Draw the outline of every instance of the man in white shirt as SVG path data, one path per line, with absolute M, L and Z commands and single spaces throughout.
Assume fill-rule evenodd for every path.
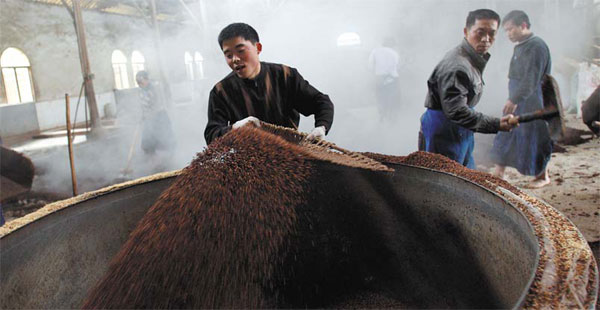
M 393 114 L 399 105 L 400 93 L 398 76 L 398 67 L 400 58 L 398 54 L 393 48 L 395 45 L 395 39 L 392 37 L 386 37 L 383 42 L 383 46 L 373 49 L 369 57 L 369 67 L 374 72 L 376 80 L 376 96 L 381 119 L 393 119 Z

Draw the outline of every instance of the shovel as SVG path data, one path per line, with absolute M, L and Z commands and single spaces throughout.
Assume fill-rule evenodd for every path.
M 131 145 L 130 146 L 126 164 L 125 168 L 121 169 L 121 173 L 119 176 L 116 180 L 118 182 L 122 182 L 126 181 L 130 179 L 130 175 L 132 172 L 132 168 L 131 170 L 130 165 L 134 152 L 135 148 L 139 135 L 140 128 L 140 124 L 139 123 L 136 127 L 132 141 Z

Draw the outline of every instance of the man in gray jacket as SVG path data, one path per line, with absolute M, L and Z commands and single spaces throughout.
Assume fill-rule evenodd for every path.
M 501 118 L 488 116 L 474 110 L 475 106 L 481 98 L 483 87 L 482 73 L 490 56 L 488 52 L 494 42 L 500 21 L 499 15 L 492 10 L 484 9 L 469 12 L 464 30 L 464 38 L 460 45 L 449 51 L 436 67 L 427 82 L 428 86 L 428 92 L 425 103 L 426 111 L 421 118 L 421 137 L 419 145 L 420 150 L 441 154 L 471 169 L 476 168 L 472 155 L 474 144 L 474 132 L 489 133 L 496 133 L 500 131 L 509 131 L 514 126 L 509 124 L 509 120 L 514 117 L 511 113 Z

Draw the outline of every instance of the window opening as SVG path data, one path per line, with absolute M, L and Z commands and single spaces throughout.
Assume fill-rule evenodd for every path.
M 133 79 L 135 80 L 135 78 L 138 72 L 141 71 L 145 70 L 145 59 L 142 53 L 136 50 L 132 52 L 131 60 L 132 66 Z M 137 81 L 135 81 L 136 87 L 140 85 L 137 85 Z
M 194 80 L 194 70 L 193 65 L 194 67 L 193 60 L 193 59 L 190 53 L 186 51 L 184 55 L 184 59 L 186 71 L 186 75 L 188 80 Z
M 203 59 L 202 55 L 198 52 L 195 52 L 194 59 L 195 64 L 196 68 L 196 75 L 197 79 L 202 79 L 204 78 L 203 63 Z
M 5 87 L 5 91 L 7 98 L 7 103 L 11 104 L 16 103 L 33 102 L 34 100 L 30 63 L 27 56 L 23 52 L 16 48 L 8 47 L 10 48 L 5 49 L 0 58 L 0 66 L 2 69 L 2 76 Z
M 117 89 L 124 89 L 129 88 L 129 81 L 127 71 L 127 59 L 125 55 L 122 51 L 118 50 L 114 50 L 112 54 L 112 64 L 114 73 L 115 87 Z

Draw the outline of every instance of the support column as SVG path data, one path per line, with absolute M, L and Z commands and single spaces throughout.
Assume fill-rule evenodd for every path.
M 73 7 L 72 14 L 74 21 L 76 34 L 77 36 L 82 73 L 84 82 L 85 96 L 90 109 L 90 114 L 92 131 L 97 128 L 101 127 L 99 114 L 93 84 L 93 74 L 91 73 L 86 43 L 85 33 L 80 4 L 80 0 L 72 0 Z

